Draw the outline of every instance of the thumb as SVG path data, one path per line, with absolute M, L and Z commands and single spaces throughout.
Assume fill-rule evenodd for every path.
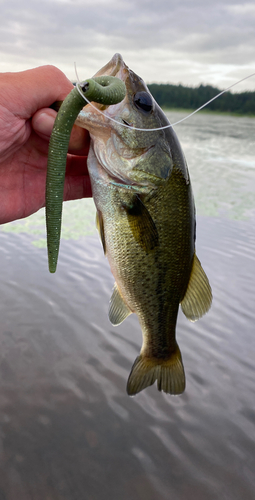
M 44 139 L 49 140 L 57 113 L 53 109 L 49 108 L 44 108 L 42 109 L 41 109 L 35 113 L 32 119 L 32 127 L 37 134 Z
M 42 138 L 46 140 L 49 140 L 57 113 L 53 109 L 49 108 L 43 108 L 35 113 L 32 119 L 32 127 L 37 134 Z M 87 155 L 89 147 L 90 142 L 90 138 L 89 133 L 86 129 L 74 125 L 71 135 L 70 139 L 69 148 L 69 152 L 75 154 L 79 151 L 79 155 Z

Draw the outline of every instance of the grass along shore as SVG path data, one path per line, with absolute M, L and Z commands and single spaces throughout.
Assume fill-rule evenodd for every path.
M 203 108 L 203 109 L 199 111 L 199 113 L 217 115 L 227 116 L 244 117 L 251 118 L 255 118 L 255 113 L 241 113 L 229 111 L 211 110 L 207 108 Z M 186 114 L 189 115 L 195 111 L 196 110 L 192 109 L 172 107 L 161 106 L 162 110 L 165 112 L 181 112 Z

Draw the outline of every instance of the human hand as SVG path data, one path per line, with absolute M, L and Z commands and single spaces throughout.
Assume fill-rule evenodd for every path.
M 46 172 L 49 140 L 56 115 L 55 111 L 48 107 L 55 101 L 63 100 L 72 89 L 73 85 L 60 70 L 53 66 L 45 66 L 17 73 L 0 73 L 0 224 L 28 216 L 45 205 L 45 192 Z M 90 181 L 87 169 L 86 161 L 89 145 L 89 132 L 74 125 L 69 145 L 64 193 L 64 200 L 74 199 L 92 196 Z

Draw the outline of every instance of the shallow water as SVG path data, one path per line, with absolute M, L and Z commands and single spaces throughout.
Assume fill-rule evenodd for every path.
M 2 226 L 0 242 L 1 269 L 0 378 L 0 500 L 105 500 L 148 500 L 173 498 L 180 500 L 253 499 L 255 486 L 255 336 L 254 279 L 255 273 L 254 196 L 255 170 L 254 119 L 199 115 L 176 129 L 188 161 L 197 207 L 197 253 L 210 280 L 214 297 L 213 305 L 209 313 L 196 323 L 191 323 L 179 312 L 177 335 L 183 358 L 187 379 L 186 392 L 181 396 L 173 397 L 158 392 L 153 385 L 132 399 L 126 395 L 125 388 L 131 366 L 141 347 L 141 332 L 136 317 L 132 314 L 121 326 L 114 328 L 108 321 L 107 312 L 113 279 L 94 228 L 94 211 L 91 200 L 67 203 L 65 208 L 64 231 L 57 274 L 48 274 L 44 237 L 44 223 L 42 211 L 25 221 Z M 183 114 L 173 113 L 170 121 Z M 71 224 L 74 216 L 76 220 L 75 229 Z

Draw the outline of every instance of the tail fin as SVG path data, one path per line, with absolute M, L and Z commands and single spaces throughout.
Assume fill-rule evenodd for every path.
M 151 385 L 157 380 L 157 387 L 159 391 L 163 391 L 170 394 L 175 395 L 183 393 L 185 389 L 185 375 L 182 360 L 181 353 L 177 344 L 176 350 L 168 360 L 162 360 L 155 358 L 149 358 L 142 355 L 137 357 L 132 368 L 127 384 L 127 391 L 128 395 L 134 395 Z

